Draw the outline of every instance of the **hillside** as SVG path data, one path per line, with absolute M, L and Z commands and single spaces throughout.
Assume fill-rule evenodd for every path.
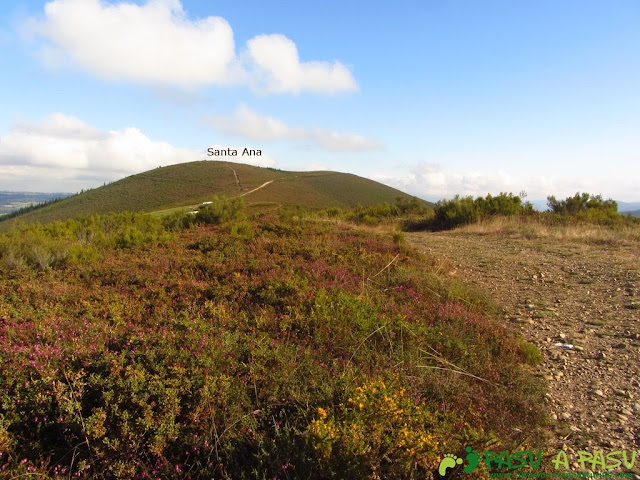
M 619 201 L 617 202 L 618 206 L 618 211 L 622 213 L 632 212 L 636 211 L 640 211 L 640 202 L 625 202 Z
M 127 177 L 115 182 L 24 214 L 19 217 L 23 222 L 46 222 L 78 217 L 83 215 L 127 211 L 150 212 L 197 204 L 211 199 L 214 195 L 243 196 L 247 205 L 264 203 L 283 204 L 299 204 L 311 208 L 348 207 L 359 205 L 371 205 L 384 202 L 394 202 L 397 197 L 412 198 L 408 194 L 374 181 L 350 174 L 334 172 L 290 172 L 227 162 L 199 161 L 159 168 Z M 6 230 L 12 220 L 0 222 L 0 230 Z

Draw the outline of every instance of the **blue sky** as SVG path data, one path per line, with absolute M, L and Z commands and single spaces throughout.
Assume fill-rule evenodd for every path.
M 208 147 L 260 148 L 262 157 L 237 157 L 233 160 L 290 170 L 327 169 L 353 173 L 377 180 L 430 200 L 454 196 L 526 191 L 531 200 L 586 191 L 625 201 L 640 201 L 640 1 L 504 0 L 323 2 L 154 0 L 59 0 L 51 1 L 19 0 L 0 3 L 0 190 L 78 191 L 161 165 L 203 159 Z

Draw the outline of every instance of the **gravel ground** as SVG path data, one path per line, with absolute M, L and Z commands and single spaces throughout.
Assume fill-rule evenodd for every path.
M 487 291 L 504 310 L 504 320 L 540 349 L 545 357 L 537 372 L 548 380 L 547 400 L 553 426 L 550 449 L 574 453 L 581 450 L 592 451 L 640 450 L 640 245 L 595 245 L 580 241 L 530 239 L 446 232 L 407 234 L 407 240 L 420 251 L 446 260 L 451 273 Z

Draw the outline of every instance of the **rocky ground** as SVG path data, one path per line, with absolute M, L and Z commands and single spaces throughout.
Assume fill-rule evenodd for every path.
M 550 414 L 553 420 L 551 450 L 564 448 L 569 454 L 581 450 L 610 452 L 618 450 L 640 450 L 640 244 L 593 245 L 583 241 L 515 238 L 493 235 L 476 235 L 452 232 L 407 234 L 408 241 L 420 250 L 448 260 L 452 273 L 489 292 L 498 304 L 504 307 L 504 318 L 527 339 L 537 345 L 545 357 L 538 371 L 549 381 L 547 397 Z

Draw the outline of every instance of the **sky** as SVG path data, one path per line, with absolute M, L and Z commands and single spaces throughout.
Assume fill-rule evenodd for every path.
M 501 192 L 526 193 L 529 200 L 568 196 L 585 191 L 621 201 L 640 201 L 640 2 L 636 0 L 401 0 L 389 1 L 150 0 L 18 0 L 0 3 L 0 191 L 77 192 L 160 166 L 197 160 L 228 160 L 288 170 L 331 170 L 351 173 L 376 180 L 428 200 Z M 237 158 L 207 156 L 208 149 L 239 149 Z M 261 150 L 262 156 L 240 156 L 243 148 Z

